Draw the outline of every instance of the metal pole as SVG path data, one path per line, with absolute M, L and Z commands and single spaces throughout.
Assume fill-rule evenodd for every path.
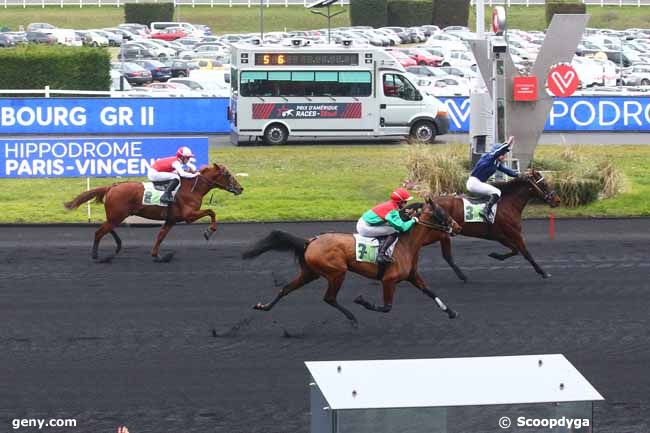
M 483 38 L 485 31 L 485 21 L 484 12 L 485 14 L 484 5 L 484 0 L 476 0 L 476 31 L 478 38 Z
M 260 43 L 264 43 L 264 0 L 260 0 Z
M 621 36 L 620 41 L 620 48 L 619 69 L 619 86 L 622 92 L 623 86 L 623 39 Z
M 328 45 L 331 44 L 331 19 L 330 8 L 330 4 L 328 4 L 327 7 L 328 28 Z

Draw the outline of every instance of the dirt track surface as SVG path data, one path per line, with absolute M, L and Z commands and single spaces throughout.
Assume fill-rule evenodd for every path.
M 608 400 L 595 406 L 596 433 L 647 433 L 650 429 L 650 219 L 628 220 L 558 220 L 556 240 L 549 240 L 546 221 L 527 221 L 525 231 L 530 251 L 553 277 L 549 280 L 539 278 L 521 256 L 499 263 L 486 255 L 505 248 L 487 241 L 457 237 L 453 243 L 456 260 L 471 282 L 462 284 L 442 260 L 438 246 L 425 247 L 420 263 L 421 272 L 431 288 L 461 314 L 457 320 L 449 320 L 432 302 L 406 283 L 399 286 L 393 311 L 387 314 L 369 312 L 351 302 L 359 293 L 378 302 L 380 295 L 378 283 L 349 275 L 338 299 L 356 314 L 361 326 L 353 330 L 340 313 L 322 302 L 324 281 L 317 281 L 286 298 L 270 314 L 251 310 L 253 303 L 271 300 L 276 286 L 287 282 L 298 268 L 286 253 L 270 253 L 252 261 L 241 261 L 240 254 L 249 243 L 276 227 L 305 237 L 325 231 L 350 231 L 353 223 L 224 225 L 208 244 L 202 239 L 203 226 L 176 226 L 163 247 L 177 251 L 171 264 L 153 264 L 147 254 L 157 228 L 119 228 L 126 249 L 110 264 L 93 264 L 89 258 L 93 227 L 0 227 L 0 432 L 11 431 L 12 418 L 77 418 L 77 429 L 42 429 L 50 431 L 113 433 L 118 425 L 127 425 L 131 433 L 162 432 L 286 433 L 309 431 L 308 375 L 302 362 L 310 360 L 413 358 L 563 353 Z M 102 245 L 103 255 L 113 246 L 109 236 Z

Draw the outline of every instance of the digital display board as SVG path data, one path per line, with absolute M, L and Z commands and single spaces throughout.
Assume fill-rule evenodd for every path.
M 257 53 L 255 56 L 255 65 L 270 66 L 326 66 L 330 65 L 335 66 L 339 65 L 344 66 L 355 66 L 359 64 L 358 59 L 358 54 L 354 54 L 312 53 L 307 54 L 289 53 Z

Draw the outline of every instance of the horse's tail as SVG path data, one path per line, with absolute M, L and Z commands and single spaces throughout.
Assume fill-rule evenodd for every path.
M 105 186 L 86 191 L 80 194 L 72 200 L 68 202 L 64 203 L 64 207 L 69 210 L 76 209 L 82 204 L 94 198 L 96 203 L 103 203 L 104 197 L 108 191 L 112 186 Z
M 273 230 L 269 235 L 255 243 L 252 247 L 245 251 L 241 256 L 245 259 L 250 259 L 261 255 L 270 250 L 285 251 L 292 251 L 297 259 L 302 263 L 304 263 L 304 256 L 306 248 L 309 242 L 308 240 L 280 230 Z

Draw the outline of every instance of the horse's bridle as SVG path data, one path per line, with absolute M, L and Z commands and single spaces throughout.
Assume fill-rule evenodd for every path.
M 191 190 L 192 193 L 196 187 L 198 183 L 200 177 L 203 181 L 208 183 L 209 189 L 214 189 L 212 188 L 223 186 L 218 183 L 219 182 L 214 182 L 210 181 L 207 177 L 199 173 L 199 175 L 195 177 L 195 180 Z M 223 188 L 229 192 L 233 192 L 231 191 L 230 190 L 230 186 Z
M 539 183 L 544 181 L 544 176 L 540 174 L 540 178 L 536 180 L 534 178 L 532 175 L 528 175 L 527 177 L 530 184 L 539 194 L 539 195 L 543 196 L 543 200 L 549 205 L 552 197 L 557 194 L 554 190 L 545 192 L 540 188 Z
M 423 226 L 441 231 L 450 234 L 454 233 L 453 232 L 453 227 L 450 225 L 445 224 L 429 223 L 418 219 L 417 224 L 423 225 Z

